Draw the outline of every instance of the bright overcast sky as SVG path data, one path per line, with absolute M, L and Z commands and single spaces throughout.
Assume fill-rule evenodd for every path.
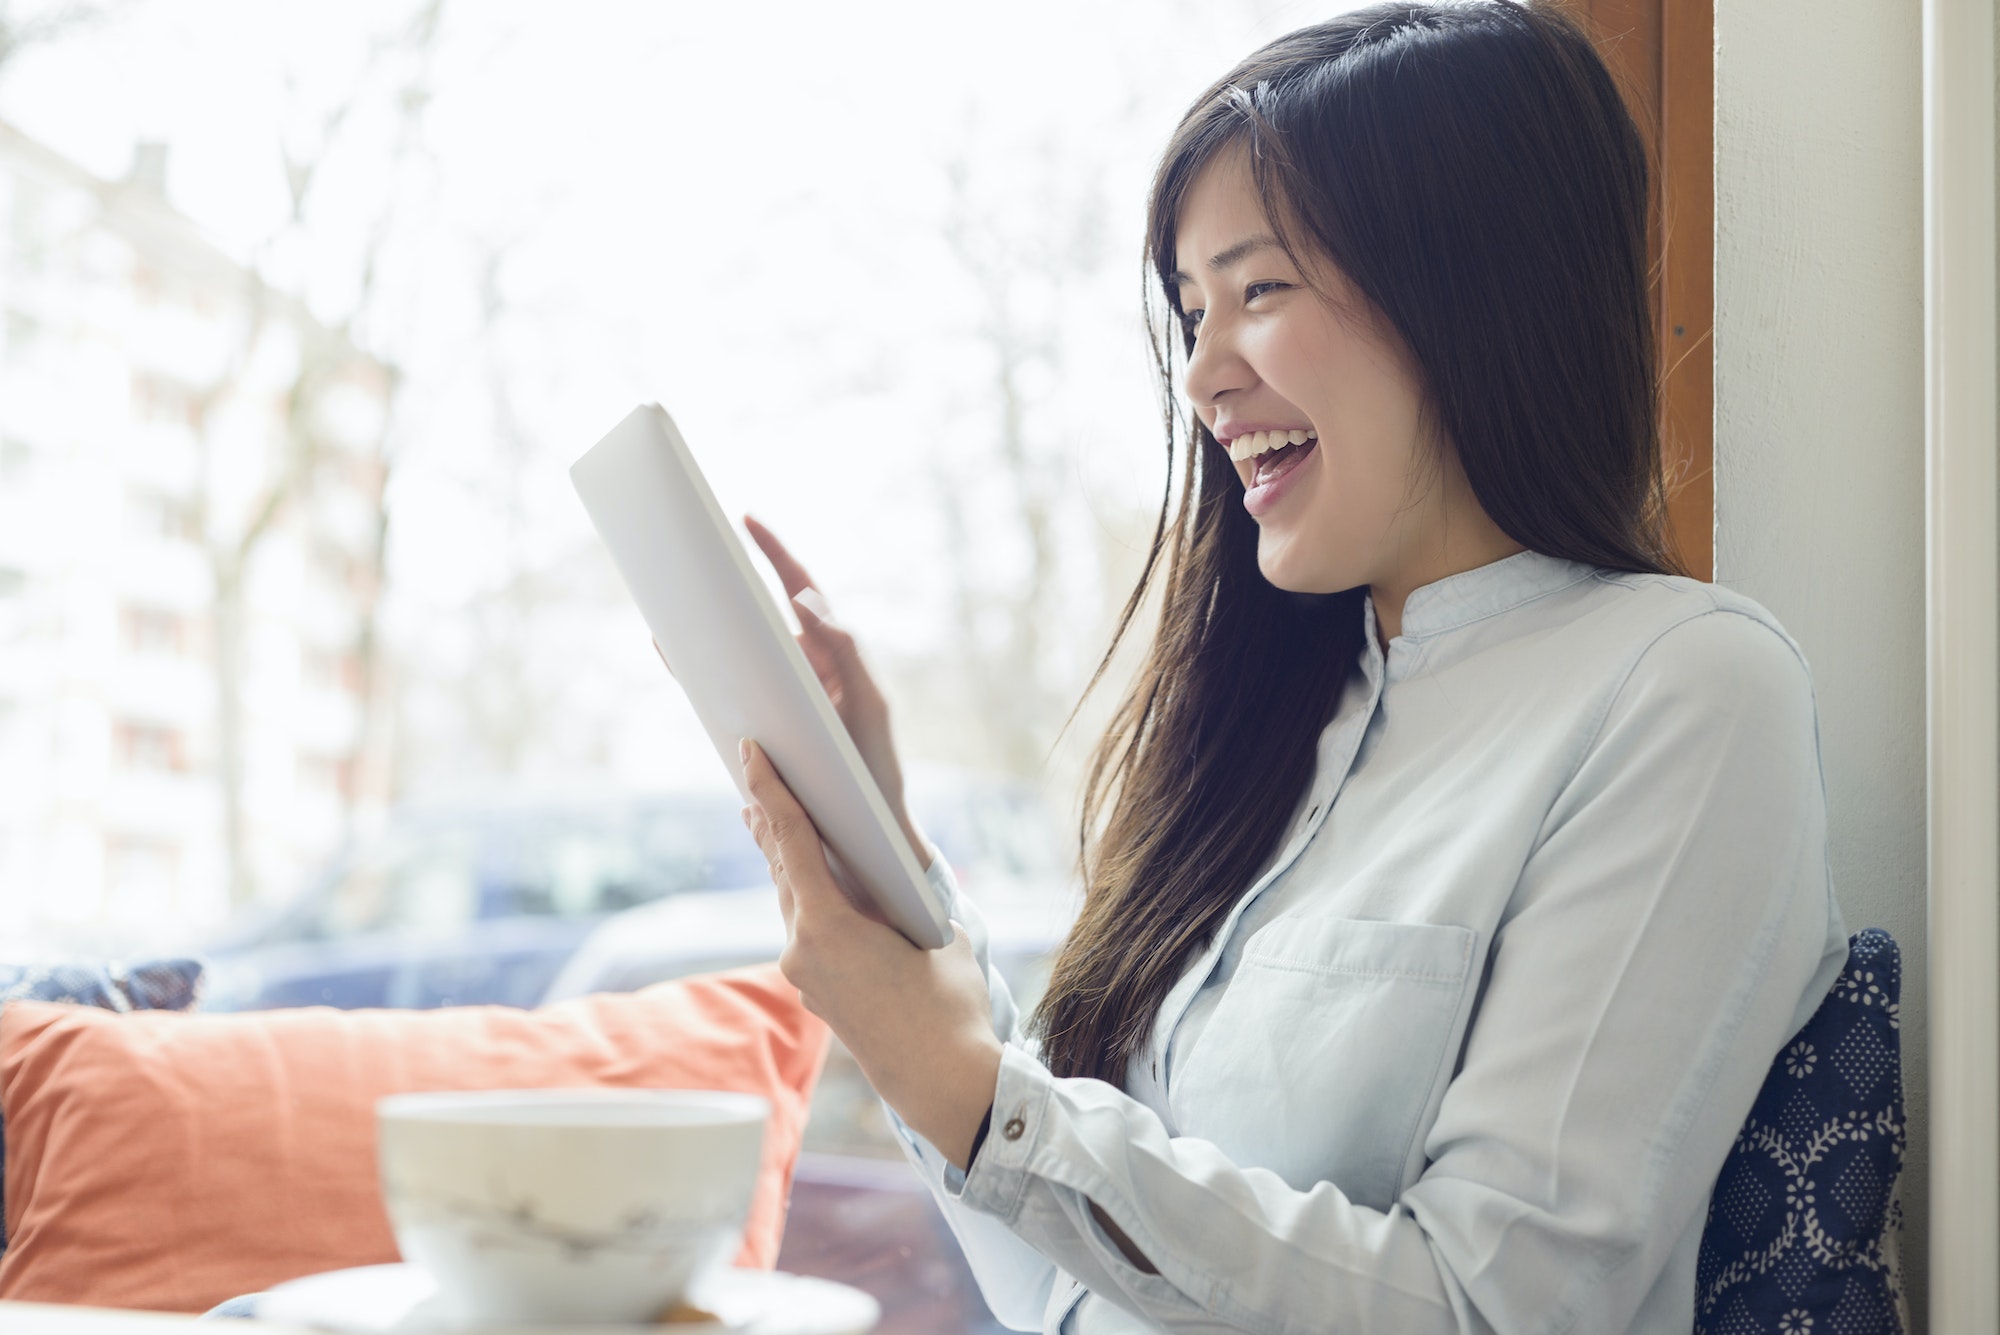
M 1076 500 L 1077 521 L 1127 533 L 1157 502 L 1161 474 L 1158 417 L 1140 331 L 1138 250 L 1145 188 L 1156 156 L 1186 102 L 1262 39 L 1348 6 L 1240 0 L 1022 0 L 1000 9 L 917 0 L 757 3 L 459 0 L 447 4 L 424 117 L 422 168 L 406 170 L 381 301 L 362 335 L 406 370 L 392 574 L 404 618 L 413 623 L 591 540 L 562 469 L 638 400 L 659 399 L 674 412 L 725 500 L 770 518 L 811 561 L 844 613 L 878 643 L 917 650 L 943 633 L 947 541 L 936 489 L 956 486 L 976 518 L 995 414 L 980 289 L 943 237 L 957 171 L 964 205 L 1004 267 L 1055 247 L 1065 257 L 1014 294 L 1021 320 L 1060 336 L 1029 382 L 1030 430 Z M 129 0 L 113 17 L 19 56 L 0 76 L 0 115 L 106 177 L 124 173 L 135 140 L 170 145 L 169 196 L 232 252 L 248 258 L 285 218 L 279 137 L 310 144 L 320 116 L 355 86 L 370 42 L 396 31 L 414 5 L 376 0 Z M 362 101 L 312 200 L 310 241 L 266 257 L 266 268 L 336 321 L 354 305 L 353 258 L 389 187 L 390 100 L 379 89 Z M 527 449 L 503 459 L 492 425 L 498 383 Z M 497 314 L 478 303 L 480 267 L 497 255 Z

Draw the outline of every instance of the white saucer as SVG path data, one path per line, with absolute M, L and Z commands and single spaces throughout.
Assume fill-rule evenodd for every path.
M 709 1276 L 690 1295 L 690 1302 L 720 1318 L 714 1323 L 652 1323 L 630 1326 L 589 1325 L 506 1327 L 508 1335 L 677 1335 L 863 1335 L 877 1325 L 881 1311 L 875 1299 L 859 1290 L 827 1280 L 770 1271 L 731 1268 Z M 434 1282 L 425 1272 L 410 1264 L 387 1264 L 328 1272 L 280 1284 L 261 1297 L 256 1314 L 259 1319 L 354 1335 L 475 1335 L 463 1327 L 446 1323 Z

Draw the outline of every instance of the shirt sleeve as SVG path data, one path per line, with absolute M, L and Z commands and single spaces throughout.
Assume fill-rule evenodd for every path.
M 1097 1294 L 1169 1331 L 1623 1331 L 1704 1209 L 1716 1174 L 1781 1042 L 1808 1016 L 1838 967 L 1838 930 L 1825 864 L 1825 812 L 1810 682 L 1790 642 L 1753 618 L 1719 610 L 1681 624 L 1655 641 L 1617 692 L 1544 823 L 1495 934 L 1479 1009 L 1425 1145 L 1428 1167 L 1386 1212 L 1355 1205 L 1328 1181 L 1301 1192 L 1266 1170 L 1236 1166 L 1209 1142 L 1169 1136 L 1153 1111 L 1101 1081 L 1056 1078 L 1027 1052 L 1009 1046 L 999 1076 L 992 1132 L 968 1175 L 944 1191 L 1005 1225 Z M 1142 1274 L 1090 1218 L 1095 1201 L 1158 1270 Z
M 885 1102 L 883 1106 L 910 1159 L 936 1199 L 964 1254 L 988 1305 L 1001 1323 L 1015 1330 L 1037 1330 L 1056 1277 L 1055 1265 L 991 1214 L 968 1206 L 960 1198 L 965 1175 L 913 1130 Z M 961 895 L 948 864 L 940 854 L 925 871 L 928 882 L 946 908 L 947 916 L 964 930 L 987 979 L 995 1031 L 1011 1051 L 1020 1051 L 1026 1041 L 1019 1012 L 1007 983 L 991 960 L 989 932 L 975 904 Z

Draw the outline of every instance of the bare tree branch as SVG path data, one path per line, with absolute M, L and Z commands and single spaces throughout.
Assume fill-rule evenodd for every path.
M 285 220 L 253 250 L 244 327 L 219 375 L 196 395 L 190 414 L 205 467 L 198 519 L 215 589 L 215 686 L 218 714 L 218 779 L 222 790 L 230 901 L 239 905 L 257 896 L 244 807 L 244 598 L 247 572 L 284 515 L 311 493 L 326 455 L 320 406 L 359 356 L 357 336 L 376 306 L 383 253 L 392 242 L 405 164 L 421 152 L 421 119 L 429 104 L 433 57 L 442 26 L 443 0 L 428 0 L 399 32 L 371 43 L 361 72 L 342 99 L 314 116 L 308 136 L 281 134 L 278 148 L 289 198 Z M 298 363 L 283 393 L 283 458 L 237 530 L 213 510 L 214 411 L 241 388 L 281 299 L 266 287 L 260 268 L 283 246 L 312 240 L 311 200 L 326 164 L 341 146 L 352 115 L 374 91 L 374 73 L 388 62 L 407 59 L 413 68 L 392 93 L 396 118 L 390 191 L 362 249 L 356 295 L 343 316 L 322 329 L 300 308 Z M 386 393 L 374 441 L 374 471 L 367 492 L 374 514 L 361 612 L 350 644 L 359 669 L 359 734 L 341 799 L 350 822 L 362 791 L 385 790 L 394 765 L 386 752 L 391 703 L 386 697 L 380 620 L 389 534 L 387 479 L 392 466 L 393 396 L 403 381 L 392 362 L 378 353 Z
M 25 5 L 18 3 L 0 3 L 0 70 L 26 50 L 72 35 L 80 30 L 115 17 L 130 7 L 130 0 L 102 0 L 98 3 L 60 3 L 42 6 Z

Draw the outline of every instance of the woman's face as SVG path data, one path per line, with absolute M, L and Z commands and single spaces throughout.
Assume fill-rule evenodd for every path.
M 1330 593 L 1366 585 L 1375 590 L 1379 614 L 1392 599 L 1398 625 L 1402 599 L 1414 587 L 1496 558 L 1493 540 L 1516 551 L 1478 505 L 1451 450 L 1428 440 L 1421 421 L 1422 387 L 1414 360 L 1386 321 L 1330 261 L 1303 273 L 1277 242 L 1241 147 L 1220 153 L 1196 178 L 1176 222 L 1176 266 L 1181 308 L 1197 332 L 1185 387 L 1199 418 L 1230 454 L 1245 488 L 1244 503 L 1259 525 L 1258 566 L 1270 583 L 1295 592 Z M 1280 454 L 1269 447 L 1297 440 Z

